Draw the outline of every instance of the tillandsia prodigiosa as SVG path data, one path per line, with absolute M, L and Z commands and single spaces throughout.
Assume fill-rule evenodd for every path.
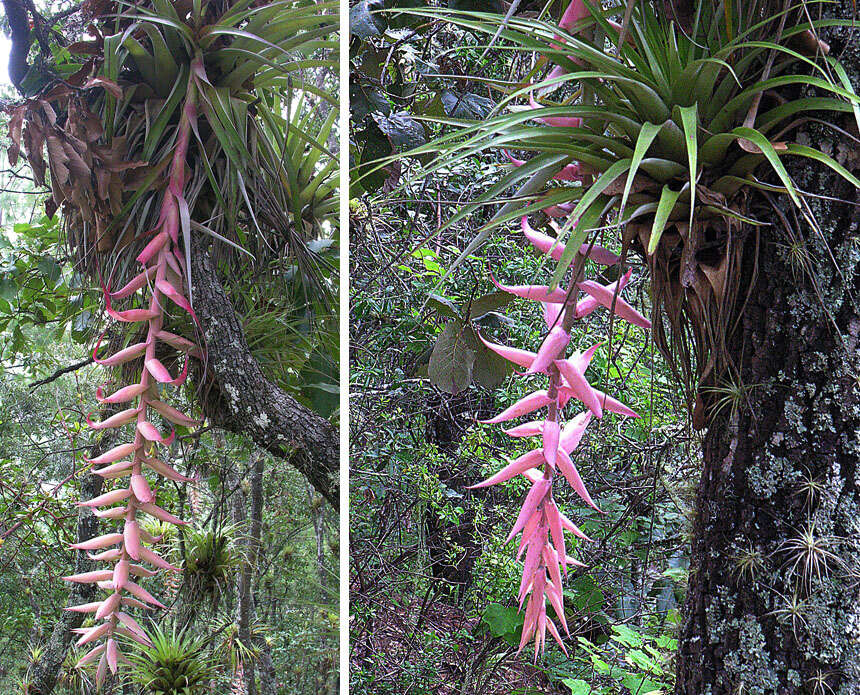
M 540 373 L 548 376 L 548 388 L 531 393 L 485 423 L 493 424 L 511 420 L 546 407 L 546 417 L 504 430 L 511 437 L 541 436 L 541 446 L 519 457 L 475 488 L 497 484 L 523 474 L 532 484 L 506 542 L 521 533 L 516 559 L 526 556 L 518 597 L 520 609 L 527 600 L 519 652 L 533 637 L 535 661 L 544 648 L 547 630 L 567 655 L 559 630 L 546 610 L 548 600 L 566 634 L 570 635 L 565 615 L 562 582 L 568 565 L 585 566 L 567 553 L 564 530 L 585 541 L 591 541 L 557 506 L 552 492 L 557 470 L 581 499 L 596 511 L 601 512 L 589 493 L 571 456 L 579 445 L 592 418 L 600 419 L 606 411 L 629 417 L 639 417 L 631 408 L 592 386 L 584 375 L 601 343 L 566 357 L 574 321 L 585 319 L 599 307 L 632 324 L 649 329 L 652 323 L 619 296 L 632 277 L 632 269 L 607 286 L 584 278 L 584 260 L 611 267 L 622 262 L 618 255 L 592 242 L 581 244 L 576 250 L 577 260 L 573 266 L 574 280 L 569 289 L 548 285 L 506 286 L 493 280 L 499 289 L 541 303 L 548 333 L 537 353 L 483 341 L 487 347 L 525 370 L 524 376 Z M 556 239 L 531 228 L 527 215 L 521 218 L 521 230 L 530 243 L 540 252 L 560 262 L 566 250 Z M 588 14 L 581 0 L 572 0 L 561 19 L 560 27 L 568 31 Z M 554 177 L 565 181 L 586 181 L 588 176 L 578 162 L 567 165 Z M 551 127 L 580 128 L 583 120 L 577 117 L 552 117 L 538 120 Z M 587 408 L 563 424 L 562 415 L 570 400 L 580 401 Z M 551 218 L 569 216 L 573 206 L 552 205 L 542 211 Z M 563 66 L 552 69 L 549 80 L 565 73 Z M 525 164 L 505 153 L 517 167 Z M 531 106 L 538 107 L 531 95 Z
M 527 395 L 495 417 L 484 422 L 490 424 L 501 423 L 546 408 L 547 417 L 516 426 L 505 431 L 511 437 L 541 436 L 541 446 L 515 459 L 494 475 L 473 487 L 494 485 L 522 475 L 533 483 L 506 541 L 522 533 L 516 558 L 525 557 L 523 574 L 518 597 L 521 609 L 527 599 L 520 651 L 532 637 L 535 643 L 535 660 L 544 647 L 547 630 L 567 653 L 558 628 L 547 614 L 546 601 L 552 606 L 563 629 L 569 635 L 563 604 L 562 575 L 566 575 L 568 565 L 584 566 L 567 553 L 564 535 L 565 530 L 586 541 L 590 540 L 558 507 L 552 494 L 556 471 L 560 472 L 574 490 L 590 507 L 600 511 L 587 489 L 571 457 L 592 418 L 601 418 L 606 411 L 629 417 L 639 416 L 621 402 L 590 385 L 584 374 L 601 343 L 566 356 L 574 321 L 584 319 L 601 306 L 634 325 L 650 328 L 650 322 L 618 295 L 631 280 L 632 270 L 628 270 L 617 282 L 605 286 L 591 280 L 579 279 L 568 290 L 541 285 L 511 286 L 496 283 L 500 290 L 541 303 L 548 333 L 537 353 L 493 343 L 481 338 L 488 348 L 525 370 L 524 375 L 543 374 L 548 377 L 548 388 Z M 535 248 L 546 254 L 557 255 L 563 250 L 552 238 L 532 229 L 523 216 L 522 231 Z M 621 261 L 614 253 L 591 243 L 580 248 L 580 256 L 609 267 Z M 587 409 L 564 423 L 561 414 L 572 399 L 583 403 Z M 578 300 L 580 291 L 587 296 Z
M 157 476 L 178 482 L 189 480 L 170 466 L 165 452 L 176 435 L 170 428 L 194 427 L 196 421 L 168 403 L 167 391 L 197 375 L 202 410 L 217 380 L 216 369 L 192 371 L 190 359 L 203 359 L 203 346 L 190 338 L 197 325 L 190 276 L 198 246 L 213 260 L 211 271 L 241 279 L 227 290 L 235 300 L 250 283 L 257 292 L 260 279 L 291 260 L 296 286 L 313 288 L 303 320 L 330 309 L 332 290 L 327 261 L 310 243 L 326 235 L 337 204 L 336 155 L 325 145 L 337 114 L 337 100 L 326 83 L 306 78 L 317 70 L 336 75 L 337 0 L 253 2 L 248 0 L 186 2 L 153 0 L 139 3 L 84 3 L 81 11 L 90 24 L 90 40 L 77 41 L 63 50 L 62 80 L 38 74 L 21 89 L 24 101 L 10 106 L 10 163 L 24 150 L 37 184 L 52 189 L 45 208 L 49 216 L 61 211 L 69 259 L 85 290 L 92 280 L 101 280 L 106 313 L 113 320 L 110 343 L 125 346 L 113 355 L 100 354 L 103 332 L 93 353 L 97 362 L 121 375 L 120 381 L 95 393 L 107 411 L 100 422 L 88 421 L 95 430 L 127 428 L 134 437 L 89 461 L 94 472 L 117 487 L 81 504 L 118 528 L 96 539 L 81 538 L 73 547 L 104 564 L 67 579 L 104 590 L 101 600 L 70 608 L 80 643 L 88 652 L 78 665 L 95 669 L 99 685 L 133 652 L 120 653 L 120 643 L 157 641 L 137 610 L 159 608 L 166 600 L 144 580 L 158 570 L 177 571 L 157 548 L 145 522 L 182 523 L 168 509 L 166 494 L 157 505 Z M 285 305 L 271 301 L 272 313 Z
M 146 338 L 108 357 L 98 357 L 100 340 L 92 354 L 97 363 L 113 368 L 143 356 L 139 383 L 123 387 L 108 396 L 100 386 L 95 396 L 103 404 L 135 404 L 99 422 L 86 419 L 92 429 L 134 427 L 134 441 L 118 445 L 88 461 L 96 474 L 108 480 L 123 481 L 114 489 L 82 503 L 102 519 L 120 522 L 122 528 L 71 547 L 86 551 L 94 561 L 110 563 L 114 566 L 63 578 L 69 582 L 94 583 L 107 594 L 103 600 L 71 607 L 66 610 L 94 614 L 95 626 L 78 628 L 78 647 L 103 639 L 78 661 L 79 667 L 97 660 L 96 683 L 100 688 L 109 670 L 116 675 L 119 661 L 126 661 L 117 644 L 119 635 L 150 647 L 151 642 L 140 624 L 123 609 L 129 606 L 145 609 L 166 607 L 134 580 L 155 575 L 158 570 L 181 571 L 147 546 L 159 542 L 140 525 L 141 514 L 172 524 L 185 523 L 156 504 L 156 496 L 147 478 L 147 472 L 175 481 L 191 481 L 159 458 L 159 447 L 169 446 L 174 440 L 175 430 L 166 436 L 151 420 L 154 415 L 183 428 L 198 425 L 197 421 L 162 400 L 163 387 L 182 385 L 188 375 L 189 359 L 203 356 L 197 343 L 164 330 L 165 312 L 171 304 L 197 319 L 186 295 L 185 258 L 179 246 L 180 219 L 189 212 L 184 195 L 188 146 L 196 118 L 198 81 L 207 79 L 201 60 L 192 62 L 192 72 L 181 113 L 175 149 L 163 195 L 158 223 L 150 240 L 136 259 L 143 270 L 120 289 L 112 292 L 109 280 L 103 291 L 107 313 L 119 323 L 146 323 Z M 160 342 L 185 355 L 183 370 L 175 378 L 156 355 Z M 111 303 L 140 294 L 147 307 L 116 311 Z
M 774 216 L 774 194 L 784 195 L 815 230 L 805 199 L 781 161 L 788 155 L 822 163 L 857 188 L 860 181 L 837 160 L 814 147 L 786 141 L 786 134 L 819 111 L 860 119 L 860 101 L 845 71 L 816 32 L 851 20 L 812 19 L 813 0 L 795 4 L 718 0 L 695 3 L 690 16 L 666 20 L 649 2 L 571 0 L 552 22 L 547 5 L 537 18 L 512 15 L 502 20 L 495 14 L 422 8 L 412 12 L 506 41 L 506 48 L 535 54 L 528 75 L 514 81 L 481 77 L 503 95 L 493 114 L 481 120 L 439 119 L 455 129 L 407 153 L 411 156 L 436 153 L 422 171 L 424 177 L 484 150 L 497 149 L 513 166 L 442 224 L 440 234 L 513 189 L 516 193 L 490 222 L 483 225 L 448 271 L 449 275 L 500 226 L 518 220 L 530 242 L 557 262 L 547 285 L 503 288 L 544 305 L 548 335 L 537 355 L 496 345 L 491 348 L 532 373 L 547 373 L 549 388 L 531 394 L 492 421 L 502 421 L 547 407 L 547 418 L 510 429 L 512 436 L 542 436 L 543 446 L 514 461 L 483 484 L 493 484 L 524 473 L 533 483 L 510 537 L 523 532 L 519 554 L 525 553 L 525 570 L 519 597 L 522 605 L 529 595 L 521 648 L 534 635 L 538 654 L 547 630 L 554 635 L 559 631 L 546 616 L 545 596 L 565 626 L 559 578 L 568 563 L 562 530 L 576 532 L 555 506 L 552 495 L 553 472 L 559 469 L 586 503 L 593 504 L 569 457 L 589 419 L 609 409 L 629 416 L 633 413 L 588 385 L 583 373 L 595 348 L 564 359 L 573 322 L 601 305 L 612 307 L 613 315 L 646 328 L 651 324 L 618 296 L 630 277 L 629 271 L 608 287 L 583 278 L 584 258 L 609 265 L 616 260 L 593 242 L 615 229 L 623 260 L 632 252 L 642 257 L 650 270 L 653 340 L 687 388 L 694 426 L 701 429 L 715 409 L 714 386 L 735 368 L 726 347 L 743 311 L 742 267 L 756 268 L 757 230 Z M 572 397 L 583 401 L 589 409 L 563 427 L 558 413 Z M 546 214 L 556 237 L 545 236 L 529 227 L 529 215 Z M 559 287 L 570 276 L 570 292 Z

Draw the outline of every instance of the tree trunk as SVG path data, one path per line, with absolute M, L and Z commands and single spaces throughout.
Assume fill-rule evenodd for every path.
M 232 432 L 250 437 L 258 446 L 294 465 L 334 508 L 338 510 L 339 438 L 337 430 L 329 421 L 306 408 L 265 377 L 247 345 L 241 323 L 220 281 L 208 251 L 208 242 L 201 235 L 192 240 L 191 271 L 194 308 L 202 326 L 209 362 L 200 370 L 203 410 L 213 423 Z
M 307 486 L 308 501 L 310 508 L 310 513 L 315 535 L 317 552 L 316 555 L 317 575 L 321 586 L 326 590 L 329 583 L 329 572 L 326 566 L 325 557 L 326 550 L 325 543 L 325 535 L 326 531 L 325 524 L 324 511 L 320 504 L 322 500 L 316 497 L 315 492 L 312 486 Z
M 792 695 L 809 694 L 860 695 L 860 524 L 860 308 L 860 249 L 858 237 L 860 194 L 831 172 L 785 160 L 800 189 L 851 201 L 809 200 L 823 234 L 801 229 L 805 251 L 811 260 L 811 273 L 804 272 L 778 223 L 762 232 L 758 274 L 741 325 L 728 348 L 738 363 L 745 396 L 711 420 L 703 442 L 704 467 L 698 491 L 689 584 L 681 634 L 676 695 Z M 813 124 L 806 135 L 850 169 L 857 170 L 856 144 L 832 142 L 833 133 Z M 857 86 L 860 63 L 856 41 L 845 51 L 848 31 L 824 35 Z M 839 125 L 855 130 L 849 119 Z M 850 16 L 846 2 L 841 17 Z
M 253 578 L 256 572 L 257 563 L 262 527 L 263 489 L 264 456 L 257 454 L 252 462 L 250 496 L 250 525 L 248 531 L 249 535 L 247 540 L 246 559 L 239 577 L 238 602 L 238 636 L 243 645 L 250 647 L 252 643 L 251 624 L 254 619 Z M 254 660 L 245 663 L 244 677 L 247 695 L 257 695 Z

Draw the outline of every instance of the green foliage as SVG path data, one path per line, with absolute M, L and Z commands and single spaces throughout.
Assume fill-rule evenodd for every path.
M 562 683 L 570 689 L 571 695 L 615 695 L 620 692 L 632 695 L 667 695 L 673 691 L 674 673 L 671 665 L 672 653 L 677 647 L 677 640 L 666 635 L 655 637 L 623 625 L 613 625 L 610 638 L 598 645 L 584 637 L 579 637 L 574 660 L 574 673 L 582 673 L 590 671 L 597 675 L 596 684 L 579 677 L 562 679 Z
M 427 372 L 432 383 L 444 392 L 454 394 L 469 386 L 473 381 L 484 388 L 491 389 L 499 387 L 510 370 L 507 363 L 482 343 L 478 336 L 479 325 L 497 323 L 502 317 L 497 311 L 510 303 L 512 296 L 501 291 L 490 293 L 469 301 L 461 308 L 445 297 L 437 294 L 429 294 L 428 303 L 442 315 L 454 319 L 447 323 L 436 341 L 430 354 Z
M 234 570 L 241 564 L 242 558 L 235 541 L 237 530 L 232 526 L 217 528 L 210 526 L 200 528 L 191 527 L 182 529 L 182 542 L 181 547 L 184 552 L 182 567 L 184 578 L 190 588 L 192 600 L 211 599 L 214 603 L 226 589 Z
M 63 267 L 57 262 L 55 254 L 60 242 L 60 219 L 43 217 L 34 223 L 15 223 L 11 229 L 0 235 L 0 331 L 3 335 L 0 357 L 12 364 L 20 358 L 30 372 L 45 364 L 46 346 L 49 342 L 62 341 L 67 334 L 77 344 L 84 344 L 92 338 L 99 310 L 96 301 L 97 297 L 90 284 L 80 273 Z
M 145 687 L 148 692 L 154 695 L 201 695 L 210 690 L 210 681 L 216 674 L 216 669 L 205 652 L 207 643 L 189 632 L 167 632 L 155 625 L 148 633 L 153 646 L 142 646 L 128 655 L 132 665 L 130 676 L 132 681 Z
M 570 72 L 541 86 L 577 88 L 564 102 L 504 115 L 505 108 L 535 89 L 532 85 L 496 83 L 507 95 L 495 108 L 496 116 L 471 125 L 466 119 L 443 119 L 445 123 L 461 126 L 456 132 L 415 149 L 411 154 L 440 153 L 423 171 L 424 176 L 449 168 L 455 159 L 469 156 L 477 149 L 506 147 L 546 158 L 546 168 L 556 172 L 559 161 L 577 161 L 598 178 L 591 186 L 555 190 L 545 202 L 576 201 L 570 220 L 577 219 L 594 200 L 605 212 L 615 209 L 623 221 L 652 220 L 662 189 L 679 194 L 660 219 L 676 221 L 728 216 L 751 221 L 733 199 L 740 189 L 749 186 L 785 192 L 800 206 L 799 194 L 780 160 L 785 154 L 816 159 L 859 186 L 860 182 L 832 158 L 814 149 L 768 140 L 773 133 L 781 134 L 798 118 L 815 111 L 852 112 L 860 101 L 849 84 L 837 77 L 836 59 L 826 57 L 818 63 L 786 45 L 832 22 L 800 19 L 786 30 L 778 27 L 781 15 L 762 20 L 737 2 L 734 15 L 742 23 L 726 38 L 719 18 L 707 15 L 709 3 L 700 3 L 691 35 L 663 22 L 649 9 L 634 3 L 627 39 L 614 56 L 604 45 L 616 47 L 620 29 L 607 20 L 622 9 L 619 5 L 603 9 L 592 7 L 591 38 L 562 32 L 563 47 L 553 41 L 560 31 L 546 21 L 512 17 L 500 35 L 520 50 L 533 51 L 544 58 L 526 78 L 534 79 L 545 60 L 558 63 Z M 760 96 L 768 90 L 800 84 L 812 85 L 827 95 L 759 109 Z M 496 20 L 485 15 L 453 14 L 426 9 L 414 11 L 421 16 L 444 18 L 464 28 L 490 35 L 498 29 Z M 476 197 L 445 224 L 450 224 L 523 178 L 523 171 L 515 170 L 503 177 L 501 183 Z M 533 126 L 530 120 L 558 116 L 583 118 L 580 127 Z M 751 175 L 765 164 L 776 174 L 781 184 L 764 186 Z M 569 237 L 570 221 L 562 230 L 561 240 L 577 246 L 580 240 Z M 494 227 L 513 217 L 500 213 L 493 221 Z M 790 70 L 813 66 L 813 77 Z M 483 226 L 475 240 L 484 241 L 491 227 Z M 656 238 L 663 232 L 662 223 L 651 232 Z M 701 187 L 707 195 L 697 201 L 696 190 Z M 638 173 L 643 181 L 631 189 Z M 592 228 L 600 227 L 600 218 L 592 221 Z M 615 190 L 626 180 L 625 191 Z
M 383 199 L 373 204 L 374 227 L 364 226 L 358 205 L 354 229 L 365 241 L 352 256 L 359 289 L 353 297 L 353 382 L 351 475 L 353 560 L 352 629 L 356 652 L 365 655 L 352 667 L 351 688 L 359 693 L 431 692 L 444 682 L 467 691 L 564 692 L 564 679 L 582 679 L 597 693 L 627 692 L 622 682 L 593 674 L 574 638 L 570 661 L 554 646 L 530 677 L 523 674 L 527 659 L 513 656 L 523 618 L 510 598 L 519 586 L 521 569 L 498 531 L 511 526 L 526 485 L 515 479 L 486 495 L 465 488 L 497 470 L 504 458 L 526 452 L 526 446 L 512 450 L 506 438 L 473 422 L 520 399 L 530 387 L 508 379 L 490 395 L 473 384 L 454 395 L 440 393 L 422 369 L 445 327 L 457 323 L 479 297 L 494 295 L 482 261 L 491 266 L 501 282 L 546 273 L 546 258 L 524 252 L 505 235 L 492 235 L 481 258 L 471 257 L 445 287 L 445 295 L 432 296 L 437 281 L 468 240 L 470 225 L 443 232 L 438 246 L 413 246 L 436 222 L 435 210 L 419 207 L 413 229 L 400 223 L 403 207 Z M 612 353 L 598 352 L 590 368 L 592 381 L 607 392 L 624 384 L 625 399 L 645 417 L 622 423 L 609 416 L 585 438 L 577 461 L 584 478 L 600 486 L 601 517 L 565 496 L 558 504 L 596 543 L 571 543 L 570 553 L 589 565 L 566 579 L 565 608 L 572 632 L 607 650 L 606 637 L 615 625 L 626 625 L 646 636 L 661 654 L 660 664 L 672 657 L 674 637 L 684 582 L 675 582 L 663 572 L 682 573 L 691 491 L 682 408 L 671 375 L 641 333 L 627 332 L 619 321 L 578 324 L 573 341 L 582 346 L 612 337 Z M 536 349 L 542 339 L 540 310 L 514 301 L 480 327 L 488 340 Z M 670 677 L 652 675 L 624 661 L 625 651 L 615 650 L 601 658 L 615 666 L 611 674 L 669 684 Z M 460 180 L 479 179 L 487 161 L 467 162 L 452 170 L 452 189 L 442 193 L 457 199 Z M 466 587 L 458 590 L 438 568 L 460 566 L 476 546 L 478 550 Z M 411 652 L 413 644 L 430 645 Z M 378 270 L 394 259 L 386 273 Z M 648 300 L 638 295 L 637 308 Z

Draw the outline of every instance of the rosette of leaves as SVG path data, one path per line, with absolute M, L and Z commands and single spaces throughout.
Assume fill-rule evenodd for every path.
M 241 562 L 242 558 L 235 544 L 235 526 L 218 527 L 209 526 L 201 528 L 183 529 L 183 538 L 184 556 L 182 566 L 192 601 L 207 599 L 215 606 L 229 582 L 232 572 Z
M 827 166 L 859 188 L 860 181 L 836 160 L 814 147 L 790 141 L 795 126 L 810 119 L 860 121 L 860 102 L 844 70 L 815 32 L 823 27 L 847 23 L 836 19 L 811 20 L 817 0 L 792 5 L 704 0 L 682 26 L 662 21 L 647 3 L 595 5 L 586 1 L 582 20 L 565 29 L 550 20 L 510 17 L 499 33 L 509 49 L 536 53 L 538 60 L 524 82 L 493 84 L 504 95 L 493 117 L 477 123 L 459 119 L 440 119 L 454 131 L 409 154 L 439 153 L 421 175 L 429 175 L 488 148 L 525 154 L 522 160 L 445 223 L 443 230 L 515 187 L 518 199 L 507 203 L 491 222 L 480 228 L 460 259 L 474 252 L 495 226 L 550 208 L 566 217 L 556 237 L 563 249 L 550 285 L 556 287 L 572 264 L 577 250 L 601 229 L 622 228 L 625 253 L 631 249 L 642 254 L 651 270 L 655 342 L 688 386 L 713 384 L 732 366 L 724 341 L 735 326 L 742 306 L 741 267 L 755 252 L 758 227 L 776 218 L 774 198 L 784 196 L 815 229 L 805 204 L 806 193 L 795 185 L 783 164 L 786 157 L 807 158 Z M 499 15 L 413 10 L 493 37 L 499 29 Z M 550 63 L 557 66 L 542 80 Z
M 69 45 L 69 52 L 80 59 L 78 72 L 11 109 L 12 162 L 23 147 L 39 185 L 49 184 L 53 192 L 48 213 L 62 206 L 69 247 L 80 268 L 121 282 L 133 267 L 134 254 L 124 252 L 128 246 L 142 247 L 160 212 L 151 199 L 162 191 L 165 171 L 173 155 L 185 95 L 194 76 L 193 60 L 198 56 L 206 77 L 199 85 L 200 117 L 189 152 L 188 216 L 183 216 L 183 238 L 188 252 L 191 233 L 207 234 L 221 242 L 221 256 L 253 266 L 273 257 L 292 256 L 308 276 L 316 277 L 323 262 L 306 244 L 322 235 L 321 224 L 334 215 L 336 157 L 326 142 L 337 107 L 337 86 L 317 77 L 337 74 L 337 3 L 332 0 L 253 3 L 249 1 L 184 3 L 154 0 L 132 6 L 103 2 L 92 18 L 97 38 Z
M 467 388 L 473 383 L 487 389 L 498 388 L 509 373 L 507 363 L 479 340 L 478 331 L 480 326 L 498 322 L 500 318 L 498 311 L 512 301 L 513 295 L 500 291 L 484 295 L 461 306 L 446 297 L 434 294 L 429 297 L 428 304 L 442 316 L 450 318 L 437 338 L 429 354 L 427 374 L 432 384 L 446 393 L 455 394 Z
M 210 680 L 218 674 L 217 669 L 205 651 L 206 641 L 194 637 L 190 632 L 167 632 L 155 625 L 148 633 L 152 646 L 143 646 L 128 655 L 131 667 L 128 675 L 132 681 L 144 687 L 145 692 L 155 695 L 200 695 L 210 691 Z

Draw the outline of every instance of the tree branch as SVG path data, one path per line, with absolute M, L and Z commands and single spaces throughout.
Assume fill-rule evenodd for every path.
M 2 0 L 10 28 L 11 47 L 9 57 L 9 74 L 10 80 L 20 91 L 20 85 L 29 68 L 28 61 L 28 56 L 31 40 L 28 15 L 22 0 Z
M 192 242 L 191 265 L 194 309 L 202 325 L 208 355 L 207 374 L 210 378 L 203 385 L 203 410 L 213 423 L 232 432 L 247 435 L 260 447 L 279 457 L 287 460 L 304 475 L 334 508 L 338 510 L 339 439 L 337 429 L 327 420 L 308 409 L 266 378 L 250 351 L 239 319 L 217 275 L 208 251 L 208 240 L 197 236 Z
M 31 382 L 28 386 L 31 390 L 54 381 L 63 375 L 77 370 L 94 362 L 94 360 L 91 355 L 89 358 L 65 367 L 58 369 L 51 375 L 43 379 Z

